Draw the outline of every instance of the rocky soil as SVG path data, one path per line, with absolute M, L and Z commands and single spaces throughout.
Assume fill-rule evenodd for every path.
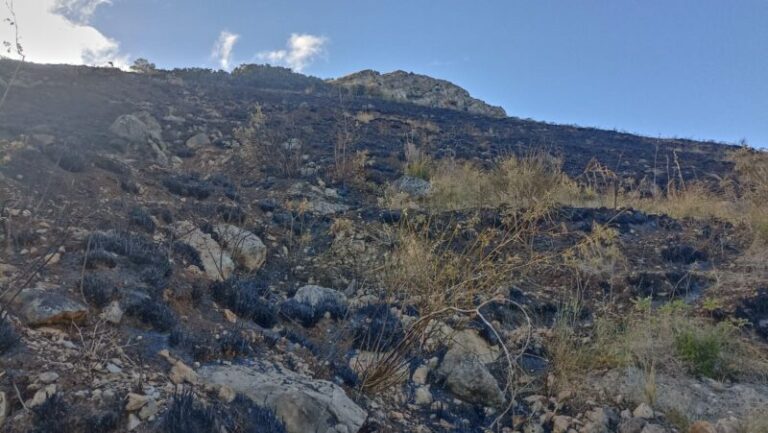
M 700 312 L 704 296 L 721 288 L 713 273 L 731 282 L 716 313 L 720 320 L 738 317 L 750 324 L 747 332 L 764 356 L 768 327 L 768 296 L 759 266 L 743 264 L 750 247 L 741 228 L 719 220 L 684 220 L 627 209 L 558 207 L 545 217 L 528 221 L 537 234 L 521 244 L 500 241 L 526 211 L 504 208 L 441 212 L 387 208 L 381 199 L 392 186 L 416 198 L 429 194 L 429 183 L 404 177 L 404 142 L 414 141 L 436 159 L 452 157 L 490 165 L 496 157 L 542 148 L 563 158 L 567 172 L 576 179 L 594 157 L 624 179 L 665 184 L 674 175 L 689 179 L 724 177 L 732 168 L 725 145 L 676 139 L 667 140 L 511 118 L 448 82 L 399 72 L 381 75 L 369 71 L 328 82 L 269 67 L 249 66 L 230 74 L 201 70 L 158 71 L 151 74 L 125 73 L 114 69 L 26 64 L 0 113 L 0 281 L 4 319 L 0 331 L 0 425 L 7 432 L 415 432 L 648 433 L 682 431 L 669 414 L 684 409 L 692 432 L 739 433 L 739 421 L 768 404 L 765 382 L 718 381 L 683 373 L 657 375 L 658 400 L 645 402 L 636 369 L 593 368 L 583 390 L 554 387 L 549 338 L 574 283 L 561 262 L 508 272 L 497 290 L 503 302 L 482 310 L 494 326 L 454 310 L 430 322 L 428 335 L 384 376 L 393 382 L 384 388 L 371 388 L 372 365 L 380 365 L 400 349 L 424 311 L 394 294 L 381 270 L 397 246 L 393 235 L 404 226 L 420 226 L 429 237 L 446 230 L 457 233 L 448 246 L 458 251 L 485 235 L 490 245 L 499 245 L 504 263 L 570 251 L 599 226 L 610 229 L 625 266 L 619 269 L 591 263 L 583 286 L 585 303 L 577 325 L 589 328 L 599 311 L 626 315 L 637 298 L 649 297 L 658 305 L 679 299 Z M 362 161 L 349 176 L 338 176 L 340 144 Z M 508 376 L 506 349 L 515 352 L 516 374 Z M 0 75 L 6 78 L 13 64 L 0 61 Z

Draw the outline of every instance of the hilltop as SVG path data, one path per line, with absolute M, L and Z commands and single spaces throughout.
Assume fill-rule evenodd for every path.
M 125 71 L 109 68 L 24 64 L 0 112 L 0 298 L 7 316 L 0 324 L 0 423 L 8 432 L 249 432 L 481 432 L 640 433 L 665 432 L 759 432 L 766 421 L 758 411 L 768 403 L 768 298 L 765 261 L 768 167 L 764 153 L 721 143 L 659 138 L 512 117 L 447 81 L 411 73 L 366 71 L 327 81 L 271 66 L 244 65 L 230 73 L 200 69 Z M 0 60 L 3 84 L 17 64 Z

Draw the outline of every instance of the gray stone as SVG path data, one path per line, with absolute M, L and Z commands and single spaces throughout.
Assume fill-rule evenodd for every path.
M 333 289 L 323 287 L 315 285 L 305 285 L 297 290 L 294 296 L 294 299 L 299 302 L 314 307 L 316 307 L 327 300 L 339 304 L 346 304 L 347 300 L 345 295 Z
M 189 138 L 186 142 L 186 146 L 190 148 L 195 149 L 202 147 L 207 146 L 211 144 L 211 142 L 207 134 L 203 133 L 199 133 Z
M 264 264 L 267 254 L 267 248 L 260 238 L 251 232 L 230 224 L 219 224 L 214 227 L 214 230 L 218 236 L 221 245 L 231 256 L 238 264 L 250 271 L 254 271 L 260 268 Z
M 642 430 L 641 429 L 641 433 L 668 433 L 668 430 L 662 426 L 657 424 L 646 424 Z
M 147 145 L 153 150 L 159 162 L 164 165 L 168 164 L 168 156 L 164 153 L 167 147 L 162 138 L 162 128 L 155 118 L 150 114 L 146 112 L 137 112 L 139 113 L 121 115 L 113 122 L 109 129 L 114 134 L 134 144 Z
M 498 408 L 504 401 L 504 396 L 496 380 L 488 370 L 485 364 L 495 361 L 499 354 L 498 348 L 492 347 L 473 330 L 464 330 L 450 334 L 449 347 L 438 370 L 438 374 L 444 378 L 445 386 L 454 394 L 465 401 Z
M 633 417 L 625 420 L 620 423 L 618 431 L 620 433 L 640 433 L 647 422 L 644 418 Z
M 223 249 L 211 236 L 203 232 L 188 221 L 181 221 L 172 225 L 171 229 L 176 239 L 180 240 L 188 244 L 197 251 L 204 267 L 204 272 L 210 279 L 217 280 L 222 280 L 228 278 L 235 269 L 235 265 L 229 253 Z
M 240 365 L 222 366 L 215 365 L 203 367 L 199 372 L 201 378 L 210 385 L 226 386 L 248 397 L 258 404 L 271 408 L 285 424 L 288 433 L 304 433 L 308 432 L 327 433 L 345 431 L 352 433 L 358 432 L 367 417 L 366 412 L 347 397 L 342 388 L 330 382 L 311 378 L 263 361 L 257 361 L 251 366 Z
M 38 288 L 29 288 L 21 291 L 14 301 L 14 303 L 18 308 L 19 315 L 23 318 L 26 324 L 30 326 L 40 326 L 47 325 L 79 323 L 86 319 L 88 308 L 83 304 L 70 298 L 66 295 L 50 290 Z
M 392 183 L 392 186 L 398 191 L 403 192 L 415 197 L 423 197 L 429 194 L 431 189 L 431 185 L 429 181 L 417 177 L 407 176 L 402 176 Z

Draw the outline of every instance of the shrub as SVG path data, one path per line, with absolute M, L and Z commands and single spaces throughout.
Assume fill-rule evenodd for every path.
M 184 391 L 175 395 L 172 399 L 162 421 L 163 431 L 166 433 L 218 433 L 216 411 L 211 407 L 205 405 L 197 399 L 191 391 Z
M 192 265 L 197 267 L 202 271 L 204 270 L 204 266 L 201 258 L 198 251 L 193 247 L 186 243 L 182 241 L 175 241 L 173 244 L 173 251 L 176 256 L 181 259 L 183 263 Z
M 173 328 L 176 323 L 176 319 L 171 309 L 161 302 L 150 299 L 145 299 L 130 306 L 126 309 L 126 313 L 130 316 L 138 318 L 142 322 L 151 326 L 155 329 L 161 332 L 167 331 Z
M 51 396 L 40 405 L 33 409 L 34 421 L 34 426 L 31 433 L 61 433 L 70 431 L 69 421 L 67 415 L 71 412 L 61 394 L 56 393 Z
M 728 340 L 733 337 L 733 327 L 726 323 L 721 323 L 716 326 L 708 327 L 687 327 L 678 331 L 675 337 L 675 348 L 678 356 L 689 364 L 689 368 L 692 374 L 713 378 L 721 378 L 726 376 L 729 372 L 723 355 L 728 346 Z
M 115 288 L 114 283 L 108 278 L 98 274 L 86 274 L 82 283 L 83 295 L 88 302 L 98 308 L 103 308 L 111 301 Z
M 114 254 L 99 248 L 89 250 L 87 254 L 85 259 L 87 268 L 91 269 L 95 268 L 99 266 L 105 266 L 109 268 L 113 268 L 117 265 L 116 258 Z
M 214 282 L 211 286 L 212 295 L 214 300 L 229 308 L 241 317 L 252 320 L 259 325 L 266 328 L 270 328 L 276 324 L 277 320 L 274 305 L 264 297 L 267 293 L 266 288 L 258 281 L 233 277 L 224 281 L 218 282 Z
M 404 337 L 404 333 L 401 322 L 390 310 L 390 305 L 384 304 L 369 304 L 358 309 L 354 312 L 350 320 L 353 342 L 353 346 L 358 349 L 372 351 L 387 351 L 400 342 Z
M 20 336 L 18 334 L 11 323 L 5 318 L 0 319 L 0 355 L 4 354 L 19 344 L 20 340 Z
M 179 175 L 166 178 L 163 182 L 164 186 L 172 193 L 180 196 L 193 197 L 200 200 L 204 200 L 212 194 L 213 188 L 211 184 L 205 180 L 201 180 L 197 174 L 190 174 L 186 175 Z
M 235 433 L 285 433 L 286 431 L 283 424 L 272 410 L 258 405 L 242 395 L 238 395 L 224 414 L 226 420 L 224 424 L 228 427 L 228 431 Z
M 325 298 L 317 306 L 313 306 L 302 303 L 294 299 L 289 299 L 282 303 L 280 307 L 280 314 L 289 319 L 297 321 L 304 327 L 311 327 L 317 324 L 327 314 L 332 318 L 337 320 L 345 316 L 347 312 L 346 306 L 331 298 Z
M 154 233 L 156 229 L 156 224 L 147 210 L 140 207 L 134 207 L 130 212 L 129 216 L 131 224 L 139 227 L 150 233 Z

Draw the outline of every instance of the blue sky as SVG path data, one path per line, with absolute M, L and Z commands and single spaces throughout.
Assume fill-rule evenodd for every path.
M 162 67 L 202 66 L 220 68 L 221 62 L 212 56 L 212 48 L 223 32 L 230 36 L 229 67 L 240 63 L 269 61 L 302 67 L 305 73 L 325 78 L 335 77 L 363 69 L 386 71 L 401 69 L 448 79 L 468 89 L 474 96 L 503 107 L 513 116 L 554 122 L 613 128 L 655 136 L 672 136 L 735 142 L 744 137 L 752 146 L 768 147 L 768 1 L 762 0 L 632 0 L 541 0 L 407 1 L 337 0 L 323 1 L 255 0 L 30 0 L 67 5 L 72 21 L 77 8 L 92 7 L 78 23 L 96 29 L 108 42 L 111 55 L 124 61 L 144 56 Z M 292 34 L 308 36 L 292 47 L 285 47 Z

